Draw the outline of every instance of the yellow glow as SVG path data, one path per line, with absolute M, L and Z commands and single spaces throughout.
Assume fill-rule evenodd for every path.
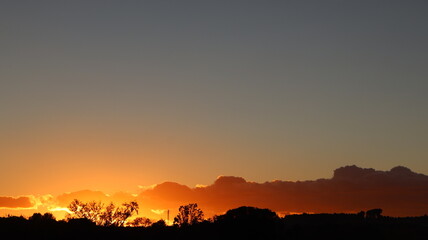
M 68 208 L 60 207 L 56 207 L 52 208 L 48 208 L 49 211 L 54 212 L 60 211 L 64 211 L 70 214 L 72 213 Z
M 152 212 L 159 215 L 164 214 L 166 210 L 160 209 L 151 209 L 151 213 Z
M 144 190 L 149 190 L 154 188 L 159 184 L 153 184 L 151 185 L 146 186 L 140 185 L 139 184 L 138 188 Z

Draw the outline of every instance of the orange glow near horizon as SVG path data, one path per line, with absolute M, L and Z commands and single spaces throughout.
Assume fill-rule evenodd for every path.
M 144 187 L 140 186 L 138 192 L 131 193 L 125 191 L 106 193 L 101 191 L 85 190 L 60 194 L 55 196 L 49 194 L 43 195 L 29 195 L 17 197 L 10 197 L 0 196 L 0 214 L 21 214 L 28 216 L 35 212 L 51 212 L 60 219 L 66 215 L 68 205 L 75 199 L 85 202 L 94 201 L 100 201 L 106 204 L 112 202 L 118 205 L 126 202 L 137 201 L 140 207 L 139 216 L 148 217 L 154 219 L 166 219 L 166 211 L 170 210 L 170 217 L 176 214 L 179 206 L 191 203 L 197 203 L 204 212 L 207 218 L 224 213 L 228 210 L 242 206 L 250 206 L 270 209 L 277 212 L 280 216 L 299 213 L 355 213 L 375 208 L 384 208 L 384 215 L 397 216 L 415 216 L 427 214 L 426 190 L 425 184 L 428 180 L 428 176 L 415 173 L 409 169 L 401 166 L 395 167 L 388 171 L 379 171 L 372 169 L 365 169 L 354 166 L 347 166 L 334 170 L 334 178 L 295 182 L 277 180 L 269 182 L 259 183 L 232 176 L 219 176 L 214 183 L 202 187 L 198 186 L 193 188 L 173 182 L 168 182 Z

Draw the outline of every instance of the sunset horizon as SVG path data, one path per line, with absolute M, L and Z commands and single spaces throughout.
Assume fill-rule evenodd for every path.
M 238 240 L 253 235 L 265 239 L 313 239 L 320 229 L 330 229 L 336 236 L 362 228 L 360 235 L 376 233 L 387 238 L 421 235 L 428 222 L 428 1 L 380 0 L 343 1 L 333 0 L 277 1 L 229 0 L 135 1 L 124 0 L 22 1 L 0 1 L 0 228 L 30 239 L 32 231 L 58 239 L 73 233 L 75 227 L 84 232 L 89 229 L 96 236 L 139 236 L 196 236 L 198 232 L 213 233 L 205 240 L 218 240 L 232 228 Z M 29 232 L 19 232 L 24 225 Z
M 386 171 L 376 170 L 372 168 L 362 168 L 352 165 L 338 168 L 334 172 L 332 177 L 313 180 L 294 181 L 280 180 L 279 179 L 260 183 L 249 181 L 237 176 L 218 176 L 216 180 L 208 185 L 198 185 L 191 187 L 175 182 L 168 181 L 148 186 L 137 186 L 141 191 L 135 192 L 118 191 L 114 192 L 107 192 L 94 189 L 82 189 L 78 191 L 67 192 L 54 196 L 50 194 L 14 196 L 0 196 L 0 212 L 3 216 L 12 215 L 19 215 L 30 216 L 35 213 L 42 213 L 49 212 L 59 219 L 64 219 L 69 211 L 68 206 L 75 199 L 84 202 L 101 202 L 106 205 L 112 202 L 117 205 L 135 200 L 139 204 L 141 211 L 136 217 L 145 217 L 155 220 L 166 219 L 167 210 L 174 216 L 180 206 L 190 203 L 197 203 L 205 212 L 206 219 L 222 214 L 231 209 L 246 206 L 269 209 L 275 212 L 280 216 L 308 213 L 356 213 L 376 208 L 381 208 L 386 216 L 397 217 L 424 216 L 428 213 L 425 197 L 428 193 L 428 176 L 420 173 L 416 173 L 403 166 L 398 166 Z M 394 194 L 390 195 L 393 188 Z M 398 200 L 397 196 L 402 196 Z

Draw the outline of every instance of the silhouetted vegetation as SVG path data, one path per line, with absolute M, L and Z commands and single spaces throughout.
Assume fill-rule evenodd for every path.
M 197 207 L 199 206 L 195 203 L 191 203 L 183 206 L 180 206 L 178 215 L 174 218 L 174 224 L 175 224 L 181 227 L 193 225 L 203 221 L 203 219 L 204 215 L 202 210 Z
M 380 218 L 382 213 L 382 209 L 370 209 L 372 210 L 368 210 L 365 215 L 367 219 L 368 218 Z
M 252 207 L 241 207 L 229 210 L 225 214 L 217 216 L 209 220 L 203 220 L 203 212 L 195 203 L 181 206 L 174 225 L 168 227 L 163 219 L 156 222 L 143 217 L 138 217 L 126 223 L 125 217 L 131 215 L 138 209 L 138 205 L 128 203 L 118 207 L 111 205 L 105 206 L 99 203 L 84 203 L 75 200 L 70 206 L 74 211 L 68 219 L 58 221 L 49 213 L 42 214 L 36 213 L 28 218 L 12 216 L 0 218 L 0 230 L 3 236 L 9 236 L 14 239 L 187 239 L 317 239 L 425 239 L 428 234 L 428 216 L 400 218 L 381 216 L 382 209 L 374 209 L 354 214 L 312 214 L 288 215 L 282 218 L 278 217 L 276 213 L 268 209 L 263 209 Z M 114 212 L 125 216 L 112 220 L 99 220 L 105 216 L 115 216 Z
M 29 216 L 29 221 L 36 222 L 41 222 L 39 223 L 46 222 L 54 222 L 56 220 L 54 216 L 50 213 L 46 213 L 42 215 L 43 214 L 38 213 L 34 213 L 30 218 Z
M 151 219 L 143 217 L 137 217 L 132 221 L 127 224 L 127 226 L 132 227 L 148 227 L 152 225 L 153 223 Z
M 86 203 L 80 201 L 76 199 L 67 207 L 72 213 L 67 215 L 67 219 L 86 219 L 91 221 L 100 226 L 113 226 L 120 227 L 124 225 L 129 217 L 138 212 L 139 207 L 137 202 L 123 203 L 122 206 L 117 207 L 112 203 L 106 206 L 105 207 L 103 203 L 94 201 Z

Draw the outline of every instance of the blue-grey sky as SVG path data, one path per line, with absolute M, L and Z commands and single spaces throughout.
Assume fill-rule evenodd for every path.
M 0 6 L 0 151 L 0 194 L 20 194 L 68 191 L 89 188 L 110 191 L 121 189 L 132 191 L 138 185 L 147 185 L 168 180 L 190 185 L 209 184 L 219 175 L 241 176 L 250 181 L 262 182 L 274 179 L 301 180 L 331 177 L 333 169 L 349 164 L 386 170 L 398 165 L 406 166 L 417 172 L 428 174 L 428 71 L 428 3 L 424 1 L 1 1 Z

